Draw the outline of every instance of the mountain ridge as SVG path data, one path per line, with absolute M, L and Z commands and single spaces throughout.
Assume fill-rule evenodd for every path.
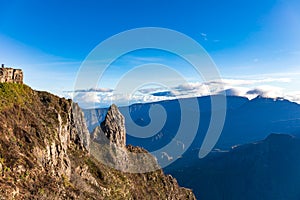
M 212 153 L 202 160 L 196 160 L 185 165 L 190 158 L 188 157 L 184 158 L 180 161 L 181 165 L 176 165 L 170 166 L 164 170 L 172 174 L 182 184 L 187 187 L 193 188 L 196 197 L 209 200 L 222 199 L 231 199 L 229 200 L 242 199 L 274 200 L 287 199 L 296 200 L 300 198 L 300 174 L 299 170 L 300 164 L 299 156 L 300 150 L 300 139 L 291 135 L 281 134 L 269 134 L 264 140 L 237 146 L 229 151 Z
M 226 96 L 227 103 L 225 123 L 219 141 L 215 147 L 223 150 L 230 149 L 232 145 L 243 144 L 263 139 L 269 134 L 274 133 L 284 133 L 291 134 L 300 130 L 298 123 L 300 116 L 300 105 L 283 99 L 276 99 L 260 97 L 250 100 L 244 97 L 232 96 Z M 178 100 L 169 100 L 152 103 L 140 104 L 134 104 L 128 107 L 120 107 L 120 111 L 124 115 L 127 122 L 126 127 L 128 134 L 127 139 L 129 144 L 140 144 L 149 151 L 153 151 L 158 149 L 167 144 L 175 135 L 178 129 L 178 124 L 180 124 L 180 117 L 181 115 L 180 104 Z M 139 138 L 131 135 L 131 129 L 137 125 L 143 127 L 151 124 L 151 120 L 149 114 L 150 109 L 157 105 L 165 109 L 167 116 L 166 122 L 163 128 L 157 132 L 149 134 L 154 136 L 147 138 Z M 199 112 L 195 114 L 200 114 L 199 128 L 190 149 L 198 149 L 202 143 L 210 123 L 211 123 L 211 105 L 210 96 L 197 98 L 199 107 Z M 104 119 L 107 109 L 83 109 L 87 122 L 88 127 L 91 133 L 95 126 L 99 125 Z M 192 107 L 191 110 L 184 110 L 187 112 L 197 112 Z M 283 121 L 294 121 L 287 125 Z M 164 115 L 158 115 L 153 117 L 161 118 Z M 185 99 L 181 99 L 182 103 L 186 103 Z M 129 115 L 125 113 L 129 110 Z M 186 130 L 187 134 L 190 131 Z
M 171 175 L 166 175 L 160 170 L 144 173 L 128 173 L 117 170 L 108 166 L 95 157 L 94 141 L 90 141 L 90 135 L 86 126 L 83 113 L 78 105 L 69 100 L 44 92 L 35 91 L 25 85 L 6 83 L 0 83 L 0 90 L 1 101 L 0 112 L 0 199 L 142 199 L 195 199 L 191 190 L 179 187 L 176 180 Z M 141 151 L 139 147 L 127 146 L 128 151 Z

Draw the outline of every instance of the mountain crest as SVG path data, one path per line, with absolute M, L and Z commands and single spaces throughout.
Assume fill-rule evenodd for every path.
M 98 136 L 105 140 L 105 144 L 91 141 L 81 108 L 75 103 L 69 100 L 55 96 L 47 92 L 34 91 L 24 84 L 6 83 L 0 83 L 0 199 L 101 199 L 195 199 L 191 190 L 179 187 L 178 183 L 172 177 L 164 175 L 162 170 L 157 170 L 147 173 L 124 173 L 125 169 L 130 169 L 134 166 L 140 166 L 129 156 L 129 152 L 141 152 L 141 148 L 129 146 L 129 149 L 125 148 L 125 134 L 124 119 L 115 105 L 111 106 L 99 132 Z M 150 154 L 141 158 L 143 162 L 151 161 L 142 166 L 147 166 L 152 163 L 156 164 L 154 159 Z M 113 141 L 117 145 L 111 145 Z M 122 169 L 122 172 L 115 169 Z M 105 132 L 101 132 L 103 127 Z
M 107 114 L 104 121 L 101 124 L 101 128 L 105 135 L 109 140 L 111 142 L 115 144 L 116 144 L 116 146 L 123 148 L 126 146 L 126 138 L 125 121 L 123 116 L 120 112 L 116 105 L 112 104 L 108 110 Z

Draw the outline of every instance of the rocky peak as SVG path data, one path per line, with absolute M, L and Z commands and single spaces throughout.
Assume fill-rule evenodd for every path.
M 163 174 L 162 169 L 147 173 L 123 173 L 125 169 L 136 165 L 128 155 L 130 150 L 137 153 L 141 150 L 137 147 L 125 148 L 125 136 L 124 119 L 115 105 L 111 106 L 104 122 L 92 139 L 102 137 L 105 143 L 97 143 L 91 140 L 84 119 L 84 115 L 78 105 L 70 100 L 58 97 L 46 92 L 35 91 L 24 84 L 0 83 L 0 174 L 0 199 L 131 199 L 194 199 L 194 196 L 190 190 L 179 187 L 176 181 Z M 107 158 L 114 166 L 105 161 L 101 158 Z M 110 145 L 112 141 L 117 145 Z M 122 172 L 115 169 L 122 169 Z
M 101 128 L 106 137 L 110 140 L 109 141 L 115 144 L 116 144 L 116 146 L 123 148 L 126 146 L 126 138 L 125 121 L 123 116 L 118 109 L 116 105 L 112 104 L 108 110 L 107 114 L 104 121 L 101 124 Z

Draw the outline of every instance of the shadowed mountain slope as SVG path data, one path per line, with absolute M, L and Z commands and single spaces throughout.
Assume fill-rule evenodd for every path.
M 183 164 L 188 162 L 189 158 L 183 158 L 179 161 L 181 164 L 169 166 L 165 171 L 172 174 L 182 184 L 193 189 L 196 197 L 208 200 L 222 199 L 227 200 L 238 200 L 242 199 L 249 200 L 279 200 L 283 199 L 288 200 L 296 200 L 300 199 L 300 139 L 294 137 L 289 135 L 277 134 L 270 134 L 265 140 L 251 144 L 247 144 L 236 147 L 228 152 L 218 153 L 213 153 L 201 160 L 196 160 L 188 165 Z

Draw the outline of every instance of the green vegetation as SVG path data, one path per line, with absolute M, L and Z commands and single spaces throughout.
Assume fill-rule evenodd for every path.
M 44 188 L 39 188 L 38 190 L 38 194 L 42 194 L 41 195 L 45 194 L 45 192 Z
M 68 177 L 64 174 L 62 174 L 62 179 L 64 187 L 69 188 L 67 187 L 74 188 L 73 184 L 71 183 Z
M 96 165 L 91 159 L 92 158 L 87 158 L 86 160 L 86 164 L 87 164 L 89 168 L 91 173 L 96 177 L 102 181 L 104 181 L 104 176 L 99 167 L 99 166 Z
M 0 164 L 4 165 L 5 159 L 4 158 L 0 156 Z
M 32 95 L 32 91 L 31 88 L 23 84 L 9 83 L 0 83 L 0 111 L 6 108 L 10 108 L 15 104 L 19 105 L 23 105 L 26 102 L 30 102 L 30 96 Z
M 10 172 L 11 171 L 10 167 L 4 166 L 4 172 Z

